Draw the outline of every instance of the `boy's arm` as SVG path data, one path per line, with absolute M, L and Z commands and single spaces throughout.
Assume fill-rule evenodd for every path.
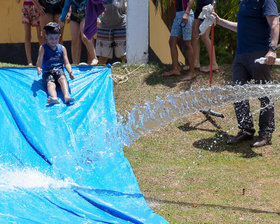
M 182 22 L 187 24 L 188 22 L 189 15 L 191 10 L 193 6 L 194 0 L 189 0 L 187 9 L 186 10 L 183 16 L 182 21 Z
M 44 47 L 41 45 L 39 49 L 39 51 L 38 58 L 36 63 L 37 71 L 38 75 L 40 75 L 42 71 L 42 65 L 44 54 Z
M 70 64 L 68 59 L 67 52 L 66 48 L 63 46 L 63 52 L 64 64 L 66 69 L 69 74 L 69 75 L 72 80 L 76 77 L 72 74 L 72 68 Z

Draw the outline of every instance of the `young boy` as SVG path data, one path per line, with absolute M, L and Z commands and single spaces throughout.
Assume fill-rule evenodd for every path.
M 63 93 L 65 103 L 69 103 L 75 101 L 75 99 L 69 96 L 69 93 L 67 80 L 63 70 L 63 64 L 65 64 L 65 67 L 70 76 L 73 81 L 74 77 L 72 73 L 72 69 L 68 59 L 66 48 L 58 43 L 60 36 L 60 28 L 58 24 L 53 22 L 51 22 L 44 26 L 44 30 L 46 31 L 46 35 L 47 43 L 40 46 L 39 53 L 37 61 L 37 70 L 39 76 L 43 71 L 43 78 L 46 82 L 49 95 L 47 102 L 50 104 L 58 104 L 59 102 L 58 97 L 57 99 L 56 85 L 59 84 Z

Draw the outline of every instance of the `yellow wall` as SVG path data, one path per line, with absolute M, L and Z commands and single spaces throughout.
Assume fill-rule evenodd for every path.
M 16 0 L 0 0 L 0 25 L 1 29 L 0 34 L 0 44 L 3 43 L 24 43 L 24 27 L 21 21 L 22 21 L 22 15 L 21 10 L 23 2 L 23 0 L 20 1 L 20 4 L 16 4 Z M 66 27 L 64 33 L 64 40 L 71 40 L 70 30 L 69 25 L 66 25 Z M 32 28 L 32 42 L 37 42 L 36 28 Z
M 165 24 L 161 18 L 161 12 L 156 10 L 152 0 L 150 0 L 149 5 L 150 10 L 149 14 L 150 20 L 150 29 L 149 27 L 150 35 L 150 46 L 155 53 L 161 61 L 163 63 L 167 64 L 171 62 L 171 58 L 170 54 L 169 43 L 170 32 Z M 179 61 L 183 62 L 184 64 L 185 60 L 184 57 L 180 50 L 178 48 L 179 54 Z

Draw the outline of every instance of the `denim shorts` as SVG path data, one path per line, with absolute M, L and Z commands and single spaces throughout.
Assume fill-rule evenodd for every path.
M 180 37 L 182 36 L 184 41 L 186 41 L 191 40 L 192 34 L 192 26 L 194 19 L 194 15 L 192 10 L 191 9 L 189 16 L 188 23 L 186 24 L 181 22 L 185 11 L 176 12 L 176 15 L 174 19 L 171 31 L 171 36 L 176 37 Z

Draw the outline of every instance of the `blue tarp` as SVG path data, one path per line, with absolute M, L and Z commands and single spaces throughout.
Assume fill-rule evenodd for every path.
M 53 223 L 57 224 L 66 223 L 167 223 L 164 219 L 156 214 L 147 206 L 131 167 L 117 143 L 110 145 L 106 133 L 116 122 L 116 112 L 111 75 L 111 70 L 106 67 L 73 67 L 73 72 L 76 78 L 68 81 L 72 97 L 76 97 L 76 102 L 71 105 L 64 104 L 61 92 L 58 92 L 60 104 L 52 106 L 46 105 L 47 95 L 46 87 L 34 68 L 0 68 L 0 168 L 0 223 L 29 223 Z

